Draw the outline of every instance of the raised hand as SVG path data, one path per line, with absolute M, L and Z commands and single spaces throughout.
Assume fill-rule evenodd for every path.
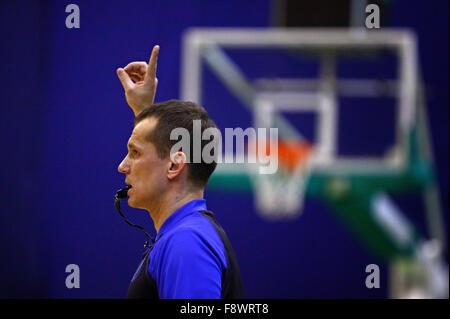
M 117 74 L 125 91 L 126 100 L 136 116 L 145 107 L 153 104 L 157 87 L 158 81 L 156 77 L 157 61 L 159 53 L 159 46 L 157 45 L 153 47 L 151 56 L 148 64 L 145 62 L 133 62 L 129 64 L 124 68 L 117 68 Z

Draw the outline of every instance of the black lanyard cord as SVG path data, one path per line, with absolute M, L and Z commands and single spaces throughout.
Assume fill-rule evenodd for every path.
M 128 186 L 127 188 L 122 189 L 118 191 L 117 192 L 114 197 L 115 201 L 114 204 L 116 209 L 120 215 L 129 226 L 135 227 L 139 229 L 145 233 L 146 239 L 144 246 L 144 248 L 149 247 L 150 240 L 153 242 L 154 241 L 149 238 L 151 238 L 150 236 L 143 227 L 132 223 L 127 219 L 121 211 L 120 206 L 120 199 L 125 198 L 126 198 L 127 191 L 132 187 Z

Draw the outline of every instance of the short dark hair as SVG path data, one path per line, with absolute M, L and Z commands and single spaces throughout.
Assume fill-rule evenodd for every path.
M 188 130 L 190 135 L 190 157 L 188 165 L 188 177 L 190 181 L 194 186 L 204 188 L 217 165 L 215 160 L 210 163 L 203 162 L 203 156 L 200 163 L 193 163 L 193 120 L 201 120 L 201 134 L 208 128 L 218 128 L 213 120 L 209 118 L 207 111 L 201 106 L 196 103 L 171 99 L 172 100 L 153 104 L 145 108 L 135 117 L 134 126 L 146 118 L 155 117 L 158 121 L 156 126 L 146 139 L 154 144 L 156 148 L 159 158 L 164 158 L 168 156 L 173 145 L 180 140 L 170 140 L 170 135 L 173 129 L 178 128 L 184 128 Z M 203 151 L 203 147 L 211 141 L 201 139 L 201 151 Z

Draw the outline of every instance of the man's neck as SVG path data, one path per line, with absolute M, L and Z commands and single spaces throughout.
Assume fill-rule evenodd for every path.
M 168 218 L 177 210 L 189 202 L 196 199 L 203 199 L 203 190 L 198 190 L 200 191 L 185 193 L 187 194 L 176 194 L 176 192 L 174 196 L 168 196 L 160 202 L 160 203 L 157 207 L 153 207 L 149 212 L 155 227 L 157 233 L 164 222 Z

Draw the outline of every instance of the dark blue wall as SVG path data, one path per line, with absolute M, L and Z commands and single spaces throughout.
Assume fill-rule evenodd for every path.
M 122 221 L 113 208 L 113 194 L 125 181 L 117 171 L 117 166 L 126 152 L 126 142 L 132 129 L 133 116 L 124 100 L 122 87 L 116 77 L 115 70 L 133 60 L 147 60 L 154 44 L 161 46 L 158 68 L 159 85 L 156 100 L 160 101 L 179 97 L 181 37 L 183 31 L 191 26 L 266 27 L 270 20 L 270 1 L 128 1 L 119 2 L 76 1 L 81 11 L 81 29 L 65 28 L 65 6 L 71 2 L 57 1 L 1 3 L 1 101 L 0 105 L 2 202 L 0 230 L 0 298 L 94 298 L 123 297 L 138 262 L 143 242 L 143 234 L 130 228 Z M 245 291 L 248 297 L 279 298 L 386 297 L 388 266 L 367 251 L 328 210 L 321 201 L 307 200 L 303 217 L 293 222 L 269 223 L 261 219 L 254 210 L 251 195 L 206 192 L 208 203 L 229 234 L 241 265 Z M 444 212 L 448 219 L 448 1 L 425 1 L 393 1 L 392 26 L 413 28 L 418 34 L 421 66 L 428 91 L 428 108 Z M 250 126 L 250 115 L 207 71 L 208 93 L 205 97 L 205 106 L 221 127 Z M 365 265 L 378 262 L 382 275 L 382 288 L 374 291 L 364 287 Z M 295 62 L 288 62 L 274 53 L 269 75 L 299 76 L 292 68 Z M 72 263 L 79 264 L 81 272 L 81 288 L 69 290 L 65 286 L 65 266 Z M 244 52 L 236 55 L 253 77 L 267 75 L 253 55 Z M 425 229 L 420 199 L 403 200 L 408 213 Z M 146 212 L 124 208 L 124 212 L 134 220 L 152 230 L 152 223 Z M 355 117 L 345 119 L 351 125 Z

